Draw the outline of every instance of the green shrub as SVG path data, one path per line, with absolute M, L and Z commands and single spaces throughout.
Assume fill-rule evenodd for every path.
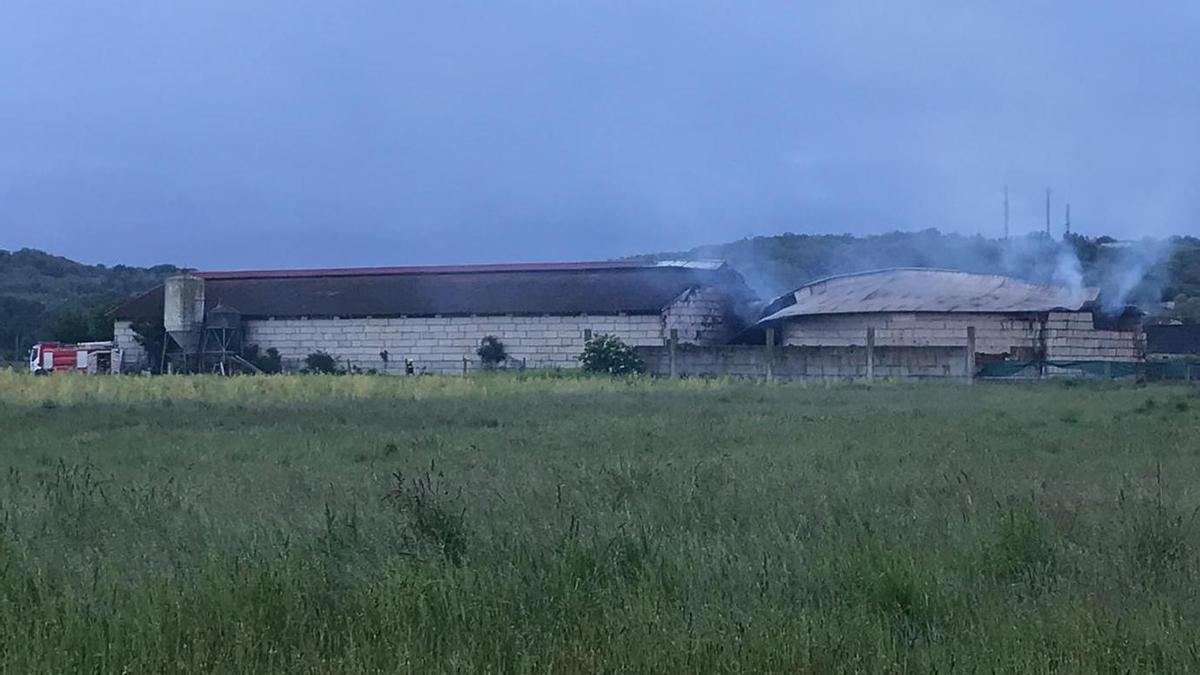
M 614 375 L 620 375 L 640 373 L 644 370 L 644 365 L 633 349 L 616 336 L 605 334 L 598 334 L 586 341 L 583 352 L 578 358 L 584 371 L 595 373 L 604 373 Z
M 322 350 L 311 353 L 305 358 L 305 372 L 317 374 L 340 374 L 342 371 L 338 364 L 336 357 Z
M 508 357 L 505 346 L 499 338 L 493 335 L 489 335 L 482 338 L 480 345 L 475 352 L 480 358 L 484 368 L 493 369 L 503 363 Z
M 255 344 L 248 344 L 243 349 L 243 357 L 265 374 L 274 374 L 282 372 L 282 361 L 281 356 L 276 348 L 269 348 L 264 352 L 261 351 L 259 346 Z

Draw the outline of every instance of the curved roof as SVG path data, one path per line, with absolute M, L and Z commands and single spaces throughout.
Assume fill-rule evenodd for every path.
M 777 299 L 768 306 L 763 322 L 796 316 L 891 312 L 1037 313 L 1060 309 L 1076 311 L 1084 309 L 1098 299 L 1099 291 L 1093 288 L 1076 288 L 1047 284 L 1037 284 L 1005 276 L 971 273 L 944 269 L 899 268 L 836 276 L 808 284 Z

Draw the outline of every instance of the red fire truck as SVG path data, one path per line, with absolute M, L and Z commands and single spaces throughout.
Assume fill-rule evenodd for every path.
M 71 344 L 52 342 L 37 343 L 30 351 L 29 358 L 30 371 L 36 375 L 45 375 L 56 372 L 103 373 L 119 373 L 121 361 L 121 354 L 112 341 Z

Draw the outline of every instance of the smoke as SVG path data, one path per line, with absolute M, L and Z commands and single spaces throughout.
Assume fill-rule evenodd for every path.
M 1041 233 L 1002 240 L 925 231 L 863 237 L 789 234 L 748 239 L 721 246 L 703 247 L 675 257 L 720 258 L 729 262 L 764 300 L 771 300 L 802 285 L 829 276 L 897 267 L 938 268 L 1009 276 L 1035 283 L 1051 284 L 1068 289 L 1080 305 L 1090 296 L 1089 289 L 1099 288 L 1103 310 L 1115 314 L 1129 305 L 1148 307 L 1160 301 L 1168 280 L 1164 264 L 1174 247 L 1171 241 L 1142 240 L 1133 243 L 1073 236 L 1060 241 Z
M 1116 313 L 1128 306 L 1137 306 L 1145 308 L 1160 302 L 1170 278 L 1165 264 L 1175 248 L 1175 242 L 1146 239 L 1139 241 L 1105 246 L 1092 271 L 1093 283 L 1100 287 L 1103 309 L 1109 313 Z

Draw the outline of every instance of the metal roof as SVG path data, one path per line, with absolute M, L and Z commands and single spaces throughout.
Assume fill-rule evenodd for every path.
M 798 316 L 841 314 L 893 312 L 1037 313 L 1058 309 L 1081 310 L 1098 299 L 1099 291 L 1093 288 L 1072 289 L 1064 286 L 1031 283 L 1007 276 L 980 274 L 952 270 L 917 268 L 898 268 L 835 276 L 808 284 L 777 299 L 768 305 L 763 322 Z
M 685 291 L 700 286 L 720 287 L 737 302 L 744 302 L 751 294 L 741 277 L 729 267 L 697 268 L 620 261 L 616 262 L 399 268 L 196 273 L 205 279 L 205 299 L 210 306 L 223 304 L 237 308 L 244 317 L 320 317 L 533 314 L 656 314 Z M 162 318 L 163 294 L 161 286 L 119 307 L 113 314 L 117 319 L 130 320 Z

